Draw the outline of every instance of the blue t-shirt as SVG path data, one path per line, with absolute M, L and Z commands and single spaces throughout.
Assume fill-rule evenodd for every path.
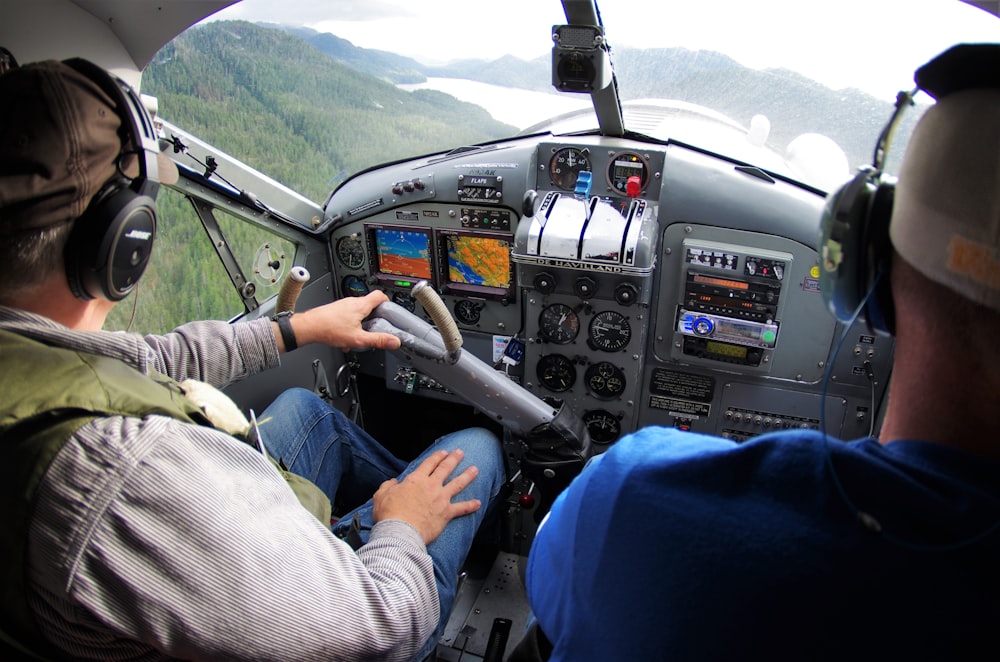
M 553 660 L 654 660 L 979 659 L 981 650 L 994 660 L 1000 635 L 1000 466 L 939 444 L 899 440 L 883 446 L 870 438 L 844 444 L 812 431 L 788 431 L 764 435 L 744 443 L 654 426 L 626 437 L 592 461 L 557 500 L 531 548 L 526 578 L 529 600 L 541 628 L 554 645 Z M 858 517 L 859 509 L 872 517 L 867 528 Z M 873 519 L 883 532 L 870 531 Z

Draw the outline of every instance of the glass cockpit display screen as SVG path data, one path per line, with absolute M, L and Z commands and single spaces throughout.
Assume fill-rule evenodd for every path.
M 371 226 L 369 230 L 369 245 L 376 258 L 377 275 L 382 274 L 417 279 L 432 280 L 431 239 L 430 233 L 423 229 Z
M 445 234 L 444 239 L 447 258 L 447 281 L 451 283 L 472 285 L 506 290 L 510 287 L 511 278 L 510 255 L 511 247 L 509 239 L 483 235 L 459 234 Z

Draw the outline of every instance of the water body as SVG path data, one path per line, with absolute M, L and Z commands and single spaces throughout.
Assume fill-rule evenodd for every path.
M 824 190 L 832 190 L 850 176 L 847 157 L 843 150 L 827 137 L 816 134 L 803 134 L 786 146 L 764 147 L 769 125 L 763 130 L 764 136 L 754 136 L 759 127 L 752 124 L 749 133 L 744 136 L 742 131 L 725 130 L 724 124 L 690 122 L 670 127 L 670 136 L 798 179 Z M 430 78 L 424 83 L 397 86 L 403 90 L 432 89 L 449 94 L 460 100 L 476 104 L 487 110 L 496 120 L 515 126 L 519 131 L 564 113 L 593 108 L 589 95 L 536 92 L 453 78 Z M 584 126 L 560 127 L 558 131 L 597 128 L 595 119 Z M 647 131 L 663 139 L 668 130 Z M 761 117 L 762 123 L 767 124 L 766 118 Z

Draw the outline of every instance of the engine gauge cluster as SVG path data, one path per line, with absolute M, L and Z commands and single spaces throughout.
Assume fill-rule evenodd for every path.
M 531 343 L 544 347 L 535 364 L 538 393 L 543 397 L 557 394 L 582 415 L 593 438 L 598 443 L 610 443 L 621 435 L 626 413 L 615 413 L 593 405 L 616 402 L 625 407 L 629 417 L 633 416 L 634 392 L 639 382 L 640 365 L 628 350 L 635 344 L 633 308 L 607 301 L 595 304 L 596 298 L 578 299 L 555 297 L 538 301 L 537 328 L 530 335 Z M 600 285 L 595 281 L 589 296 L 600 293 Z M 613 288 L 605 288 L 605 292 L 611 292 Z
M 589 366 L 585 372 L 585 379 L 588 388 L 593 395 L 601 399 L 611 399 L 619 397 L 625 390 L 627 381 L 624 371 L 609 362 L 604 361 Z

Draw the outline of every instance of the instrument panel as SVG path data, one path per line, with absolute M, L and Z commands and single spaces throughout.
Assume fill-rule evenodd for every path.
M 466 348 L 545 401 L 566 404 L 585 421 L 598 451 L 639 426 L 663 425 L 720 435 L 739 441 L 772 429 L 821 426 L 836 437 L 853 438 L 867 434 L 877 417 L 891 366 L 892 341 L 868 333 L 862 322 L 847 330 L 826 311 L 818 285 L 818 260 L 814 247 L 824 196 L 790 182 L 751 173 L 745 165 L 678 144 L 654 145 L 622 138 L 577 135 L 567 142 L 529 136 L 475 150 L 395 164 L 358 175 L 336 190 L 325 207 L 339 296 L 360 296 L 377 287 L 402 306 L 427 317 L 409 293 L 416 281 L 427 280 L 440 293 L 462 332 Z M 387 387 L 460 403 L 462 398 L 428 379 L 415 379 L 411 368 L 382 355 L 361 359 L 362 370 L 384 376 Z
M 548 162 L 549 180 L 554 188 L 569 191 L 575 191 L 580 173 L 590 173 L 592 178 L 594 172 L 602 173 L 609 193 L 622 196 L 640 195 L 650 183 L 653 176 L 650 163 L 650 153 L 643 153 L 632 150 L 613 151 L 601 159 L 593 159 L 598 165 L 596 171 L 589 148 L 572 147 L 546 146 L 553 152 Z

